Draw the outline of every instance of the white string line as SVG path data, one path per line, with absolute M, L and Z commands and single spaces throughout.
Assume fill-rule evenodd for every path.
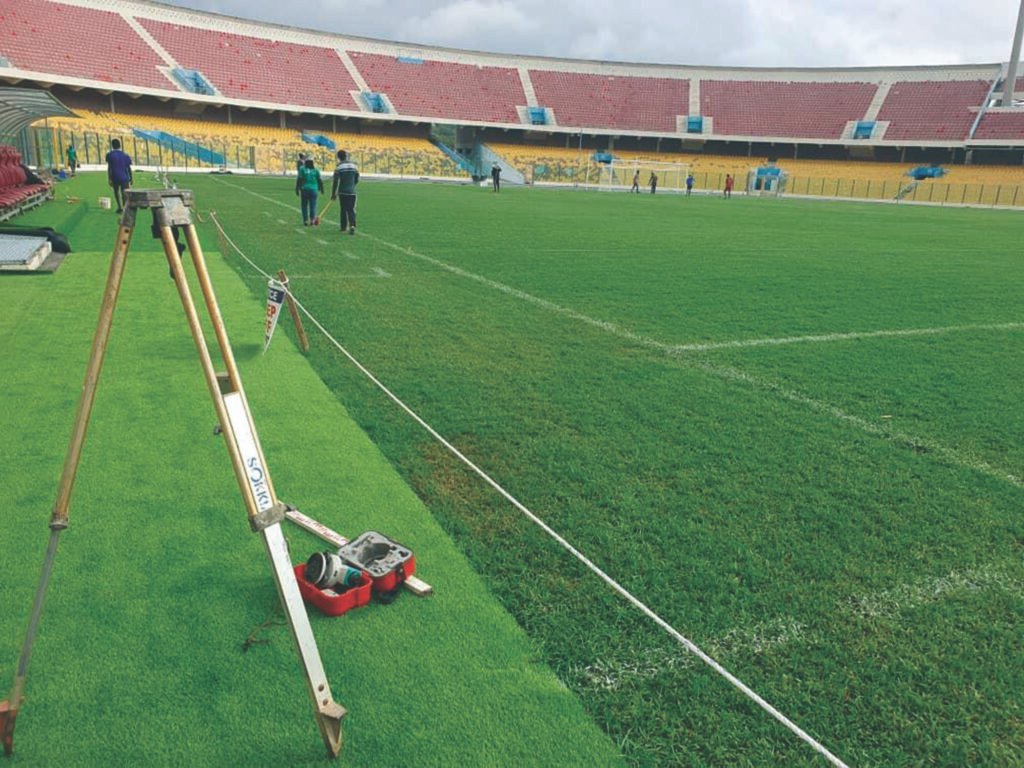
M 300 310 L 321 333 L 364 375 L 390 399 L 453 455 L 523 514 L 575 557 L 616 592 L 672 636 L 683 646 L 831 763 L 840 768 L 848 768 L 846 764 L 697 646 L 600 568 L 501 486 L 432 427 L 378 379 L 343 346 L 330 333 L 292 293 L 293 299 Z M 226 240 L 239 255 L 265 277 L 270 277 L 244 254 L 225 232 L 215 214 L 211 211 L 211 218 Z

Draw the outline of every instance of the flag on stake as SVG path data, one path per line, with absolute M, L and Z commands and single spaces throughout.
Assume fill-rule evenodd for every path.
M 265 341 L 263 352 L 265 353 L 269 346 L 276 327 L 282 306 L 286 293 L 286 285 L 274 279 L 268 280 L 268 295 L 265 326 Z

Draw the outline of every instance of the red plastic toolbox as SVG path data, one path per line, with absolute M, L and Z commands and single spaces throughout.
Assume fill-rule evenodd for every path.
M 305 579 L 305 564 L 294 566 L 294 571 L 301 595 L 305 601 L 315 606 L 323 613 L 330 616 L 338 616 L 354 608 L 364 606 L 369 603 L 372 595 L 373 581 L 369 573 L 363 571 L 360 585 L 351 587 L 340 593 L 333 590 L 321 590 Z
M 367 531 L 338 550 L 338 555 L 347 563 L 369 573 L 372 579 L 374 593 L 388 593 L 397 589 L 407 576 L 413 575 L 415 571 L 415 558 L 411 550 L 384 535 L 374 531 Z

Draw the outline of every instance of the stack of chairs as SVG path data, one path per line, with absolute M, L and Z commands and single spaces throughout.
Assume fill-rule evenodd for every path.
M 21 155 L 15 147 L 7 145 L 0 145 L 0 220 L 5 220 L 44 201 L 50 195 L 50 185 L 43 183 L 27 184 L 28 175 L 21 161 Z

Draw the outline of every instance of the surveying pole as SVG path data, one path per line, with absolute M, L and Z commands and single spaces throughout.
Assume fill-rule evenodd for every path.
M 51 519 L 49 541 L 9 699 L 0 703 L 0 735 L 6 755 L 11 756 L 16 718 L 22 702 L 26 675 L 61 532 L 69 527 L 68 509 L 111 328 L 114 313 L 138 211 L 149 208 L 153 217 L 153 234 L 160 239 L 184 309 L 248 516 L 251 529 L 261 535 L 288 623 L 300 657 L 315 718 L 329 756 L 337 758 L 342 744 L 341 721 L 346 712 L 333 698 L 293 570 L 281 524 L 287 507 L 277 499 L 258 439 L 192 218 L 193 194 L 185 189 L 129 190 L 114 249 L 82 393 Z M 201 322 L 186 276 L 177 235 L 183 230 L 224 367 L 221 373 L 215 369 Z

